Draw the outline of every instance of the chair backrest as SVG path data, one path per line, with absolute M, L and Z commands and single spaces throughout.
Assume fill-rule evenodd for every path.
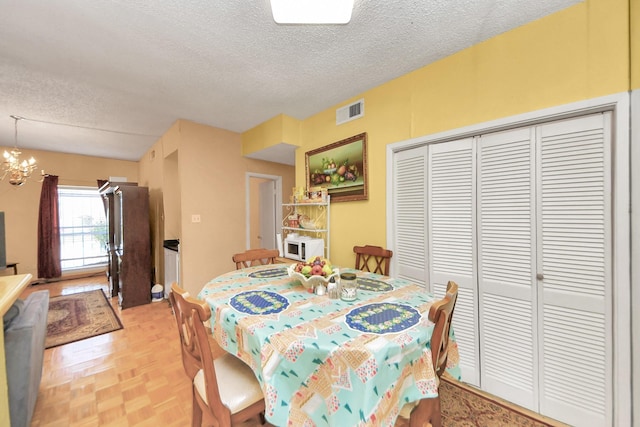
M 378 246 L 364 245 L 366 246 L 354 246 L 353 250 L 356 255 L 356 263 L 355 268 L 359 270 L 382 274 L 388 277 L 389 273 L 390 263 L 393 252 Z M 370 261 L 372 265 L 368 265 Z
M 185 371 L 192 381 L 199 371 L 203 370 L 204 374 L 208 406 L 214 411 L 228 411 L 227 407 L 223 404 L 220 396 L 212 353 L 209 344 L 207 331 L 203 323 L 211 317 L 211 311 L 206 302 L 190 297 L 186 290 L 173 283 L 169 297 L 174 311 L 180 338 L 183 364 Z
M 252 266 L 259 265 L 273 264 L 277 263 L 276 259 L 279 255 L 279 251 L 276 249 L 267 249 L 261 248 L 259 249 L 251 249 L 242 253 L 234 254 L 232 258 L 236 265 L 236 269 L 240 269 Z
M 434 369 L 439 378 L 445 370 L 448 354 L 448 350 L 450 327 L 453 314 L 458 293 L 458 285 L 452 281 L 448 281 L 447 288 L 445 296 L 432 304 L 429 311 L 428 318 L 435 324 L 431 340 L 431 349 Z

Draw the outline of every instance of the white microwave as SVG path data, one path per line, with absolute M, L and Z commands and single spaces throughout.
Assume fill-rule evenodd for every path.
M 324 239 L 312 238 L 304 236 L 299 236 L 295 237 L 286 237 L 284 243 L 284 257 L 305 262 L 316 256 L 324 257 Z

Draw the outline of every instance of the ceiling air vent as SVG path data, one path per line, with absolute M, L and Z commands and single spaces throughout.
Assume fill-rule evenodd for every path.
M 339 125 L 347 122 L 364 116 L 364 99 L 361 99 L 351 104 L 336 110 L 336 124 Z

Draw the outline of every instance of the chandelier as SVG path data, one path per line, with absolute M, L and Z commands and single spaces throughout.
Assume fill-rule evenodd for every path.
M 23 185 L 37 167 L 36 160 L 32 157 L 27 160 L 20 161 L 21 152 L 17 149 L 17 127 L 18 121 L 22 119 L 22 117 L 11 115 L 10 117 L 15 120 L 14 148 L 9 152 L 5 150 L 3 154 L 4 160 L 2 164 L 2 176 L 0 180 L 4 180 L 5 177 L 9 176 L 9 183 L 16 186 L 20 186 Z

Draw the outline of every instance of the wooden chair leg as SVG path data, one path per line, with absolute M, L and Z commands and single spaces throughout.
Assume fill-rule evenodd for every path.
M 194 387 L 192 391 L 193 395 L 192 402 L 192 427 L 202 427 L 203 413 L 201 408 L 197 400 L 196 395 L 197 392 Z
M 438 396 L 437 398 L 422 399 L 416 408 L 411 413 L 409 427 L 425 427 L 429 426 L 434 427 L 442 427 L 440 409 L 440 400 Z
M 434 399 L 434 404 L 433 402 L 434 407 L 432 413 L 431 419 L 431 423 L 432 427 L 442 427 L 441 412 L 441 404 L 439 396 L 438 398 Z

